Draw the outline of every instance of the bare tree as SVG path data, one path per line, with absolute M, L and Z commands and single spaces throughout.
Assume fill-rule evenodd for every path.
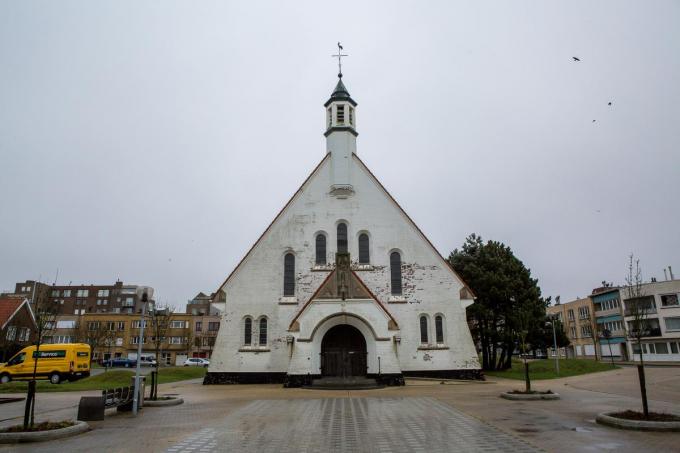
M 167 342 L 167 336 L 174 313 L 174 308 L 167 306 L 155 306 L 149 313 L 149 321 L 147 325 L 152 336 L 152 342 L 154 350 L 156 356 L 155 377 L 152 377 L 151 395 L 151 399 L 157 400 L 158 372 L 163 347 Z M 138 357 L 138 360 L 142 359 Z
M 597 362 L 601 358 L 601 354 L 597 354 L 601 353 L 600 342 L 600 326 L 598 325 L 595 313 L 589 313 L 588 316 L 587 321 L 590 328 L 594 349 L 595 359 Z
M 648 418 L 649 414 L 646 387 L 643 355 L 642 346 L 642 338 L 650 334 L 650 329 L 648 316 L 653 307 L 651 301 L 645 297 L 643 286 L 642 273 L 639 261 L 631 254 L 629 258 L 628 273 L 626 277 L 626 282 L 625 293 L 626 297 L 625 304 L 625 315 L 633 318 L 629 323 L 628 335 L 634 342 L 638 349 L 640 360 L 638 367 L 638 371 L 644 416 Z
M 217 333 L 216 331 L 208 331 L 206 337 L 204 337 L 204 345 L 207 345 L 209 349 L 209 358 L 212 358 L 212 355 L 213 349 L 215 345 Z
M 96 351 L 103 347 L 109 347 L 115 338 L 115 321 L 89 320 L 85 315 L 81 315 L 71 333 L 75 338 L 77 342 L 89 344 L 91 349 L 90 363 Z
M 523 359 L 525 378 L 525 393 L 531 393 L 531 384 L 529 372 L 529 365 L 527 356 L 528 354 L 528 344 L 527 339 L 530 328 L 531 316 L 527 309 L 522 309 L 515 315 L 514 323 L 516 326 L 516 332 Z
M 34 362 L 32 378 L 29 382 L 26 400 L 23 426 L 25 430 L 34 425 L 34 415 L 36 392 L 36 382 L 37 366 L 40 355 L 40 347 L 44 340 L 55 328 L 57 316 L 60 310 L 60 304 L 53 302 L 49 296 L 49 286 L 36 283 L 33 286 L 32 302 L 35 321 L 36 323 L 36 337 L 35 344 L 36 348 L 33 358 Z

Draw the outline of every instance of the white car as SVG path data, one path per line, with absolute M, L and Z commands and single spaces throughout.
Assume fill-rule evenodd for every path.
M 190 358 L 185 361 L 184 366 L 195 366 L 208 367 L 210 363 L 209 360 L 201 358 Z

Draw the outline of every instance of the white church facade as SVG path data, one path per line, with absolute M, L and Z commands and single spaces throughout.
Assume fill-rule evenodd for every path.
M 226 303 L 205 384 L 282 382 L 289 386 L 308 385 L 320 377 L 363 378 L 374 379 L 380 384 L 401 385 L 405 376 L 477 379 L 481 377 L 480 365 L 466 320 L 466 308 L 473 303 L 473 294 L 426 237 L 359 158 L 356 151 L 356 104 L 345 87 L 341 78 L 326 105 L 326 155 L 220 287 L 226 296 Z

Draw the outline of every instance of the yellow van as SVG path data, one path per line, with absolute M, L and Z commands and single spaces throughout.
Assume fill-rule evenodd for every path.
M 36 360 L 38 354 L 36 373 L 36 379 L 49 379 L 51 383 L 57 384 L 64 380 L 75 380 L 90 376 L 90 362 L 91 348 L 88 344 L 78 343 L 70 344 L 47 344 L 41 345 L 37 355 L 35 346 L 29 346 L 24 348 L 15 355 L 5 364 L 0 364 L 0 383 L 6 383 L 12 380 L 28 380 L 32 378 Z

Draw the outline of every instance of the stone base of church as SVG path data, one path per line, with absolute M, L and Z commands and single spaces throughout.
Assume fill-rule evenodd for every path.
M 456 370 L 427 370 L 407 371 L 403 371 L 404 377 L 419 377 L 428 378 L 447 379 L 470 380 L 486 380 L 481 369 L 458 369 Z
M 287 373 L 283 372 L 208 372 L 204 378 L 203 385 L 222 384 L 263 384 L 282 383 L 286 382 Z
M 394 374 L 368 374 L 367 377 L 375 379 L 379 385 L 388 386 L 405 386 L 404 376 L 400 373 L 396 373 Z
M 379 375 L 375 374 L 369 374 L 365 377 L 369 379 L 375 379 L 377 385 L 382 386 L 401 386 L 405 385 L 403 376 L 399 373 L 393 374 L 383 374 Z M 287 388 L 293 388 L 297 387 L 310 386 L 313 384 L 313 380 L 321 378 L 321 375 L 288 375 L 284 385 Z
M 313 375 L 309 374 L 305 375 L 294 375 L 288 374 L 284 383 L 284 387 L 289 388 L 294 388 L 306 386 L 310 386 L 313 380 L 321 378 L 321 375 Z

